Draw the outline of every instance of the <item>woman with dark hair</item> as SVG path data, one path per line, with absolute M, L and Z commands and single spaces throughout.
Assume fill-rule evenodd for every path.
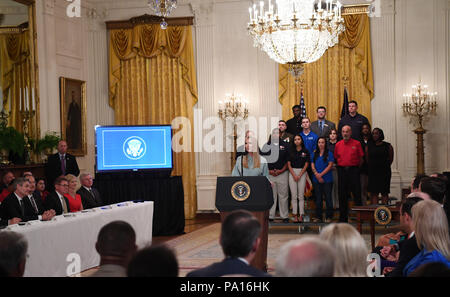
M 322 212 L 323 194 L 325 194 L 326 208 L 326 222 L 331 222 L 333 214 L 332 194 L 333 178 L 331 171 L 334 163 L 334 157 L 327 147 L 327 142 L 325 137 L 319 137 L 317 141 L 317 147 L 314 153 L 311 157 L 311 164 L 313 175 L 313 183 L 315 191 L 316 201 L 316 218 L 312 221 L 317 222 L 322 222 Z
M 365 149 L 366 159 L 368 163 L 368 190 L 371 194 L 372 204 L 378 204 L 378 197 L 381 193 L 383 205 L 388 203 L 388 195 L 390 192 L 391 170 L 391 166 L 394 156 L 393 148 L 391 144 L 384 141 L 384 134 L 382 130 L 376 127 L 372 132 L 373 141 L 368 144 Z
M 43 202 L 45 201 L 45 199 L 49 193 L 46 189 L 45 180 L 44 178 L 37 178 L 36 181 L 36 190 L 34 191 L 38 191 L 40 195 Z
M 368 164 L 366 158 L 364 158 L 364 161 L 360 169 L 361 194 L 362 199 L 362 203 L 365 204 L 369 197 L 368 196 Z M 365 148 L 368 146 L 369 142 L 372 142 L 372 131 L 370 123 L 366 123 L 362 125 L 361 130 L 361 139 L 360 141 L 363 152 L 366 152 Z
M 332 168 L 333 183 L 332 196 L 332 200 L 334 209 L 338 209 L 339 207 L 338 186 L 338 177 L 336 165 L 335 161 Z M 329 152 L 334 155 L 334 151 L 338 138 L 337 130 L 335 129 L 331 129 L 331 131 L 329 135 L 329 139 L 327 145 Z

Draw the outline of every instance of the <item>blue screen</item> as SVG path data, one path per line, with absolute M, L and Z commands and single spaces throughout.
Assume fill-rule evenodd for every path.
M 171 126 L 98 126 L 95 128 L 96 134 L 96 157 L 97 171 L 128 170 L 157 169 L 172 169 Z

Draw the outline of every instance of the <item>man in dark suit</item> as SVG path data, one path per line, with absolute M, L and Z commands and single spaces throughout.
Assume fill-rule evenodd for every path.
M 0 184 L 0 193 L 5 189 L 7 188 L 11 181 L 13 181 L 15 177 L 12 171 L 8 170 L 5 172 L 4 173 L 2 177 L 2 180 Z
M 100 194 L 97 189 L 93 188 L 92 187 L 93 183 L 93 179 L 91 175 L 88 173 L 82 173 L 80 176 L 80 182 L 82 186 L 80 188 L 77 192 L 81 197 L 82 201 L 82 204 L 84 209 L 88 209 L 98 207 L 103 205 L 103 203 L 101 199 Z
M 292 107 L 292 109 L 294 117 L 290 119 L 286 122 L 287 128 L 287 132 L 295 136 L 295 135 L 299 135 L 302 130 L 302 124 L 301 109 L 300 105 L 296 105 Z
M 46 198 L 44 204 L 44 208 L 47 210 L 53 209 L 56 215 L 61 215 L 61 214 L 70 212 L 69 201 L 64 195 L 68 192 L 68 182 L 66 178 L 61 176 L 55 180 L 54 184 L 55 190 L 50 193 Z
M 19 218 L 24 222 L 38 219 L 47 220 L 51 219 L 51 212 L 46 212 L 39 216 L 35 213 L 34 209 L 28 198 L 28 194 L 30 193 L 30 185 L 27 179 L 23 178 L 19 178 L 15 180 L 13 188 L 14 192 L 7 196 L 1 205 L 1 216 L 3 220 L 10 220 L 14 218 Z
M 218 277 L 226 275 L 241 274 L 259 277 L 271 276 L 249 265 L 255 255 L 260 243 L 259 235 L 261 230 L 260 222 L 249 212 L 244 210 L 237 210 L 230 213 L 225 219 L 222 224 L 220 239 L 220 243 L 226 258 L 221 262 L 215 263 L 204 268 L 193 271 L 187 274 L 187 277 Z
M 55 212 L 53 209 L 45 210 L 43 202 L 39 191 L 36 191 L 36 182 L 34 176 L 31 174 L 24 174 L 24 178 L 28 180 L 29 184 L 29 191 L 27 196 L 25 200 L 28 199 L 29 204 L 31 207 L 30 212 L 31 210 L 32 215 L 36 217 L 35 219 L 44 220 L 49 220 L 55 216 Z
M 58 144 L 58 152 L 50 156 L 46 165 L 45 172 L 47 180 L 47 183 L 49 187 L 49 191 L 52 191 L 55 179 L 62 175 L 73 174 L 74 176 L 78 176 L 80 172 L 75 156 L 67 153 L 68 146 L 66 140 L 61 140 Z
M 326 120 L 326 107 L 322 106 L 321 106 L 317 108 L 317 120 L 311 123 L 311 130 L 319 137 L 325 137 L 328 139 L 331 132 L 331 130 L 336 129 L 335 123 L 334 123 L 330 121 Z

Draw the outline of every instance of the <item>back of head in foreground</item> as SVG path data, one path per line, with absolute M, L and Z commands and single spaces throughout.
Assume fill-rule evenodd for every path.
M 23 276 L 25 269 L 26 260 L 28 247 L 28 243 L 23 235 L 15 232 L 5 231 L 0 232 L 0 270 L 7 276 L 15 277 L 19 277 Z
M 316 236 L 306 236 L 300 239 L 291 241 L 281 247 L 278 258 L 277 256 L 275 271 L 276 271 L 276 276 L 283 277 L 332 277 L 334 272 L 335 254 L 331 246 L 327 243 Z
M 179 268 L 176 256 L 173 250 L 164 244 L 147 247 L 137 252 L 129 264 L 127 274 L 130 277 L 177 277 Z
M 334 223 L 323 228 L 320 234 L 320 238 L 324 240 L 330 244 L 336 253 L 335 271 L 334 276 L 347 277 L 363 277 L 367 276 L 366 270 L 367 268 L 367 256 L 369 252 L 365 242 L 360 233 L 352 226 L 346 223 L 340 223 L 336 224 Z
M 243 210 L 237 210 L 230 213 L 225 219 L 222 224 L 220 243 L 226 257 L 237 258 L 239 257 L 244 258 L 248 257 L 250 254 L 255 253 L 259 243 L 258 239 L 261 229 L 260 223 L 258 221 L 250 212 Z
M 98 235 L 96 246 L 96 251 L 100 254 L 101 260 L 100 265 L 109 264 L 115 264 L 127 267 L 129 261 L 134 254 L 137 248 L 136 243 L 136 235 L 132 226 L 126 222 L 122 221 L 114 221 L 102 227 Z

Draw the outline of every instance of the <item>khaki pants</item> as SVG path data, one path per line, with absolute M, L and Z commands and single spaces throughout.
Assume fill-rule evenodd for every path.
M 277 200 L 280 213 L 280 218 L 284 219 L 289 217 L 288 200 L 288 194 L 289 196 L 288 187 L 288 176 L 289 172 L 286 171 L 279 175 L 275 176 L 269 175 L 269 179 L 273 184 L 273 197 L 274 203 L 269 213 L 269 218 L 272 219 L 275 217 L 277 205 Z
M 305 170 L 305 172 L 302 176 L 298 182 L 296 182 L 291 174 L 289 174 L 289 185 L 291 193 L 292 205 L 293 210 L 293 214 L 296 215 L 298 207 L 299 207 L 300 211 L 299 212 L 300 215 L 304 215 L 304 195 L 306 183 L 306 177 L 307 173 Z M 294 171 L 296 175 L 299 175 L 302 170 L 302 168 L 293 168 L 293 172 Z

